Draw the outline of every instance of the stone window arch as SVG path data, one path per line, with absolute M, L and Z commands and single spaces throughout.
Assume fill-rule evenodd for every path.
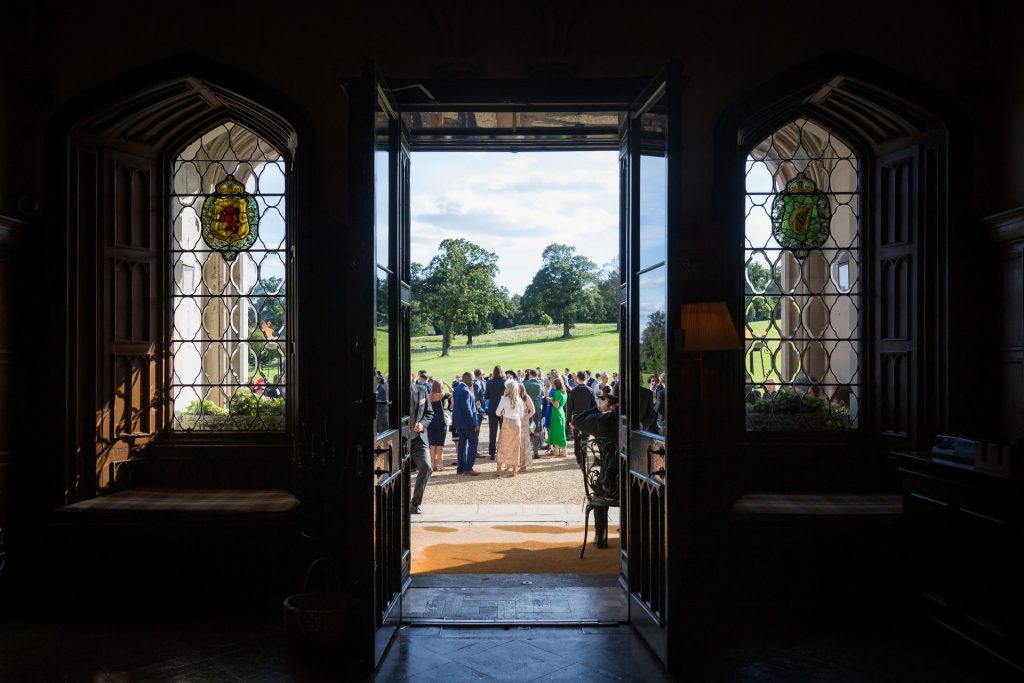
M 187 193 L 201 204 L 209 175 L 195 164 L 225 157 L 247 162 L 262 154 L 262 165 L 280 167 L 283 188 L 290 184 L 299 137 L 289 120 L 255 100 L 200 76 L 186 75 L 157 80 L 138 90 L 138 76 L 126 76 L 70 103 L 59 113 L 57 130 L 66 131 L 68 274 L 68 317 L 66 383 L 69 397 L 67 423 L 76 427 L 66 440 L 65 503 L 92 497 L 115 483 L 117 464 L 181 433 L 174 387 L 183 383 L 174 376 L 174 287 L 197 290 L 204 281 L 203 264 L 172 261 L 176 230 L 170 205 Z M 289 437 L 295 400 L 274 421 L 236 420 L 221 426 L 222 439 L 213 438 L 207 425 L 204 444 L 242 439 L 264 445 L 264 452 L 286 460 L 290 455 Z M 193 185 L 175 188 L 175 164 L 189 162 L 196 167 L 178 178 Z M 244 352 L 244 344 L 209 362 L 228 368 L 231 354 Z M 246 191 L 258 190 L 256 174 L 241 173 Z M 190 148 L 202 149 L 201 158 L 187 158 Z M 295 334 L 287 338 L 287 354 L 294 348 Z M 288 387 L 295 387 L 296 376 L 289 374 Z M 180 73 L 178 62 L 166 68 Z M 229 270 L 219 274 L 230 280 Z M 234 383 L 251 382 L 251 376 Z

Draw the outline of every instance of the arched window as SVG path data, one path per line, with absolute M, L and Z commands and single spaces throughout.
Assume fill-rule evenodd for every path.
M 283 155 L 263 138 L 237 123 L 224 123 L 188 144 L 174 160 L 171 168 L 170 221 L 170 281 L 173 429 L 185 431 L 276 431 L 285 429 L 287 391 L 287 292 L 286 167 Z
M 852 148 L 824 127 L 806 118 L 799 118 L 777 129 L 750 150 L 746 161 L 744 254 L 745 400 L 748 430 L 811 430 L 858 428 L 862 378 L 860 364 L 862 338 L 861 301 L 862 241 L 860 219 L 860 163 Z

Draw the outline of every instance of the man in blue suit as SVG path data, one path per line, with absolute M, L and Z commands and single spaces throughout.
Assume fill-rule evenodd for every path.
M 487 410 L 487 406 L 485 392 L 486 384 L 482 369 L 477 368 L 474 372 L 473 386 L 476 393 L 478 412 L 483 412 Z
M 478 472 L 473 469 L 478 446 L 480 423 L 474 392 L 471 388 L 473 378 L 471 373 L 467 372 L 462 375 L 461 382 L 455 386 L 452 398 L 453 411 L 452 418 L 452 423 L 458 433 L 457 468 L 457 474 L 466 474 L 472 476 L 478 476 Z

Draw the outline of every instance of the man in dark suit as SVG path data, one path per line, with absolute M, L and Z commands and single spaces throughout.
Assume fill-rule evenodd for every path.
M 432 473 L 432 466 L 428 454 L 429 450 L 426 435 L 426 427 L 434 417 L 426 386 L 417 382 L 413 382 L 410 391 L 410 421 L 412 429 L 412 437 L 410 443 L 410 456 L 417 470 L 417 476 L 412 496 L 410 502 L 410 513 L 415 514 L 422 514 L 421 503 L 427 484 Z
M 596 408 L 596 400 L 593 393 L 586 384 L 586 372 L 581 370 L 576 373 L 577 382 L 569 394 L 566 404 L 566 412 L 567 422 L 572 423 L 577 416 L 592 408 Z M 587 436 L 574 431 L 574 449 L 578 462 L 581 458 L 581 450 L 585 445 Z
M 498 429 L 502 419 L 495 414 L 504 392 L 505 378 L 502 366 L 498 365 L 494 367 L 492 375 L 486 382 L 485 395 L 488 401 L 487 410 L 489 429 L 489 441 L 488 448 L 490 459 L 495 460 Z
M 486 381 L 482 369 L 478 368 L 473 371 L 473 379 L 472 384 L 475 394 L 478 413 L 485 413 L 487 408 L 486 391 Z
M 543 436 L 543 428 L 544 396 L 543 383 L 537 370 L 529 369 L 527 372 L 528 378 L 524 383 L 524 388 L 534 405 L 535 413 L 531 421 L 531 440 L 533 451 L 533 459 L 539 459 L 539 452 Z
M 659 378 L 659 382 L 654 391 L 654 410 L 657 415 L 657 425 L 660 434 L 665 434 L 665 410 L 666 374 L 662 373 Z
M 480 422 L 476 404 L 476 398 L 471 388 L 472 382 L 472 375 L 467 372 L 462 375 L 462 381 L 455 384 L 452 400 L 452 422 L 458 434 L 457 461 L 457 473 L 475 476 L 479 474 L 473 468 L 477 452 Z
M 596 437 L 606 439 L 617 444 L 619 432 L 619 422 L 618 403 L 616 397 L 611 397 L 607 403 L 605 410 L 595 407 L 578 415 L 572 424 L 574 430 Z
M 640 424 L 642 429 L 655 434 L 659 433 L 657 422 L 658 417 L 654 407 L 654 394 L 649 388 L 641 386 L 639 389 L 640 412 Z

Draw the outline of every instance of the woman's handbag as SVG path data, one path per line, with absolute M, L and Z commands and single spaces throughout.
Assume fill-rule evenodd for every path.
M 449 410 L 442 410 L 443 417 L 445 425 L 450 427 L 452 424 L 452 412 Z

